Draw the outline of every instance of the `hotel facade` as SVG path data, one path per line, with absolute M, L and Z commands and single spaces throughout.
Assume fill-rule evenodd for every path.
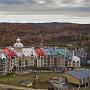
M 9 72 L 13 70 L 11 69 L 15 68 L 16 71 L 22 71 L 31 70 L 33 68 L 43 69 L 46 68 L 44 69 L 54 70 L 58 70 L 63 71 L 76 68 L 80 68 L 81 66 L 80 67 L 81 58 L 75 55 L 76 54 L 75 50 L 67 50 L 67 48 L 51 47 L 38 48 L 34 47 L 27 48 L 21 43 L 21 39 L 19 37 L 16 39 L 16 43 L 11 47 L 11 46 L 0 50 L 0 74 L 3 75 L 4 75 Z

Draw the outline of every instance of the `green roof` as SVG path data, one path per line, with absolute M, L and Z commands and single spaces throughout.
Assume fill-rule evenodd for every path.
M 61 55 L 65 56 L 66 50 L 65 48 L 56 48 L 54 54 L 57 55 Z

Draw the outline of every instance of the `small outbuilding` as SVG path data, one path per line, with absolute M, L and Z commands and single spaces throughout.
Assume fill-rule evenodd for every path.
M 30 80 L 24 80 L 20 81 L 19 85 L 21 86 L 28 87 L 32 87 L 32 81 Z
M 66 90 L 67 88 L 65 81 L 63 79 L 65 78 L 61 77 L 59 77 L 56 79 L 51 80 L 49 85 L 48 90 Z

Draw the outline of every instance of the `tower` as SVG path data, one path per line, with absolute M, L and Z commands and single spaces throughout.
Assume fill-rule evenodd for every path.
M 21 42 L 21 39 L 19 37 L 16 39 L 16 43 L 12 46 L 16 49 L 15 50 L 19 52 L 20 51 L 21 51 L 24 46 Z

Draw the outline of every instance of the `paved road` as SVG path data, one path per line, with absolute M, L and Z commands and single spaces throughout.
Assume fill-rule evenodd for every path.
M 48 90 L 46 89 L 35 89 L 23 87 L 16 86 L 3 84 L 0 84 L 0 88 L 4 89 L 2 88 L 6 89 L 10 89 L 8 88 L 12 89 L 25 90 Z

